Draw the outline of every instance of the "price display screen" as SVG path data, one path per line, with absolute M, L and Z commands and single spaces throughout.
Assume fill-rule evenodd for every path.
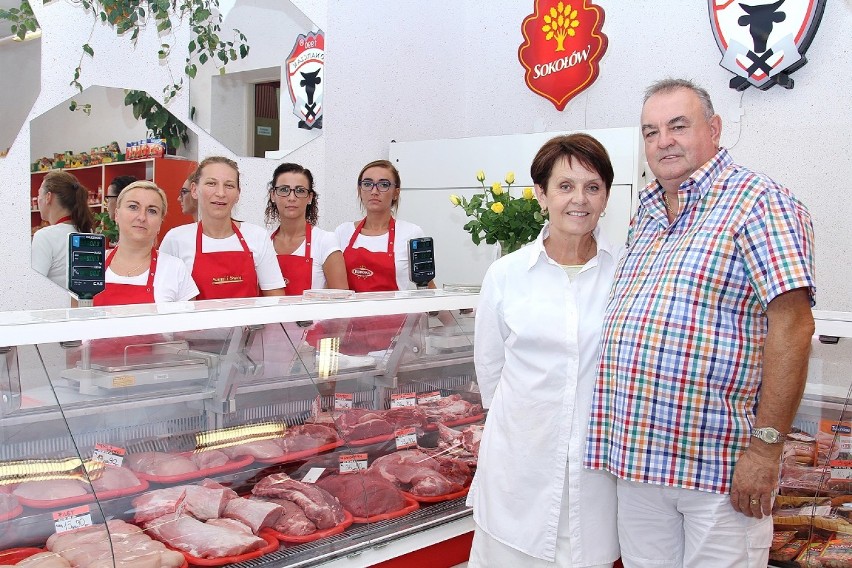
M 68 289 L 82 300 L 90 300 L 97 294 L 105 289 L 105 237 L 99 234 L 79 233 L 71 233 L 68 237 Z

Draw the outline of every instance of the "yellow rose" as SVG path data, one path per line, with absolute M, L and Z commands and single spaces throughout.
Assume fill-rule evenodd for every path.
M 534 197 L 534 192 L 532 188 L 528 187 L 523 190 L 523 198 L 527 200 L 532 200 Z
M 515 176 L 514 172 L 511 171 L 506 174 L 505 180 L 507 184 L 513 184 L 515 181 Z
M 459 206 L 461 202 L 460 196 L 453 194 L 449 196 L 449 198 L 451 202 L 454 206 Z
M 504 211 L 504 207 L 502 203 L 498 202 L 496 202 L 491 205 L 490 209 L 494 212 L 498 214 L 500 214 Z
M 498 182 L 494 182 L 491 187 L 492 192 L 495 196 L 500 195 L 504 192 L 503 191 L 501 184 Z
M 476 177 L 477 181 L 482 182 L 484 181 L 486 176 L 483 170 L 479 170 L 476 175 Z

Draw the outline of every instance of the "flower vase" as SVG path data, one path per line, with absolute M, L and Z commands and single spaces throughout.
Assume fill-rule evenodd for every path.
M 497 241 L 495 249 L 495 260 L 516 251 L 520 249 L 522 245 L 521 243 L 512 243 L 504 241 Z

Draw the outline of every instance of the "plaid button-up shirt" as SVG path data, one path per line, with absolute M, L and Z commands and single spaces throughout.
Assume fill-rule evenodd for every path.
M 728 494 L 736 460 L 748 444 L 762 378 L 762 350 L 767 332 L 766 306 L 778 295 L 797 288 L 808 288 L 814 302 L 813 233 L 809 212 L 787 189 L 760 175 L 735 164 L 723 148 L 679 187 L 680 213 L 670 226 L 665 212 L 662 187 L 655 180 L 640 193 L 640 206 L 630 228 L 627 253 L 617 273 L 603 325 L 601 362 L 593 399 L 585 461 L 587 467 L 607 470 L 627 480 Z

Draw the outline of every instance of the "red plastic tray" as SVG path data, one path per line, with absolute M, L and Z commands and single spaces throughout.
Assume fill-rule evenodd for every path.
M 255 459 L 253 456 L 240 456 L 240 457 L 218 467 L 203 469 L 182 474 L 170 476 L 157 476 L 134 471 L 134 474 L 141 480 L 164 484 L 173 484 L 202 478 L 215 476 L 221 474 L 234 472 L 253 463 Z
M 419 503 L 411 497 L 403 493 L 404 498 L 409 504 L 405 507 L 397 511 L 366 517 L 353 516 L 353 522 L 362 524 L 382 521 L 400 517 L 419 509 Z
M 299 460 L 310 457 L 338 448 L 344 444 L 343 440 L 339 440 L 336 442 L 330 443 L 316 448 L 295 452 L 288 453 L 274 458 L 255 458 L 255 461 L 267 464 L 272 464 L 285 463 Z
M 485 413 L 483 413 L 471 416 L 461 419 L 452 421 L 439 422 L 445 426 L 450 427 L 476 423 L 480 421 L 485 417 Z M 425 431 L 433 431 L 437 429 L 438 422 L 432 422 L 426 426 Z
M 91 493 L 87 494 L 68 498 L 48 500 L 42 500 L 30 499 L 18 496 L 15 496 L 22 505 L 29 507 L 42 509 L 53 508 L 61 508 L 90 503 L 95 501 L 95 496 Z
M 424 496 L 416 495 L 402 490 L 403 495 L 420 503 L 434 503 L 446 501 L 466 496 L 469 491 L 469 487 L 465 487 L 463 490 L 442 495 L 436 496 Z
M 341 523 L 328 529 L 318 530 L 312 534 L 299 536 L 285 534 L 268 527 L 261 530 L 261 534 L 268 534 L 273 536 L 280 541 L 290 544 L 300 544 L 310 542 L 341 533 L 354 522 L 354 518 L 349 511 L 344 510 L 345 520 Z
M 19 515 L 24 511 L 19 499 L 19 503 L 16 507 L 4 514 L 0 514 L 0 522 L 9 520 Z M 5 564 L 10 564 L 7 562 L 2 562 L 3 559 L 0 555 L 0 565 Z
M 273 552 L 279 548 L 279 540 L 268 534 L 261 534 L 257 535 L 268 543 L 266 546 L 254 551 L 240 555 L 217 558 L 204 558 L 196 557 L 178 549 L 175 549 L 166 544 L 167 547 L 183 554 L 186 560 L 189 565 L 214 567 L 232 563 L 242 562 L 248 560 L 256 558 L 268 553 Z
M 28 548 L 13 548 L 0 551 L 0 565 L 13 565 L 38 553 L 46 552 L 46 549 L 40 548 L 26 547 Z
M 138 479 L 142 482 L 138 485 L 122 489 L 113 490 L 109 491 L 95 492 L 98 499 L 101 500 L 111 499 L 124 496 L 132 495 L 143 492 L 149 489 L 149 484 L 147 480 L 141 478 L 134 472 Z
M 390 433 L 385 435 L 377 436 L 365 439 L 345 440 L 345 443 L 351 446 L 364 446 L 377 443 L 385 442 L 391 440 L 395 439 L 395 433 Z

